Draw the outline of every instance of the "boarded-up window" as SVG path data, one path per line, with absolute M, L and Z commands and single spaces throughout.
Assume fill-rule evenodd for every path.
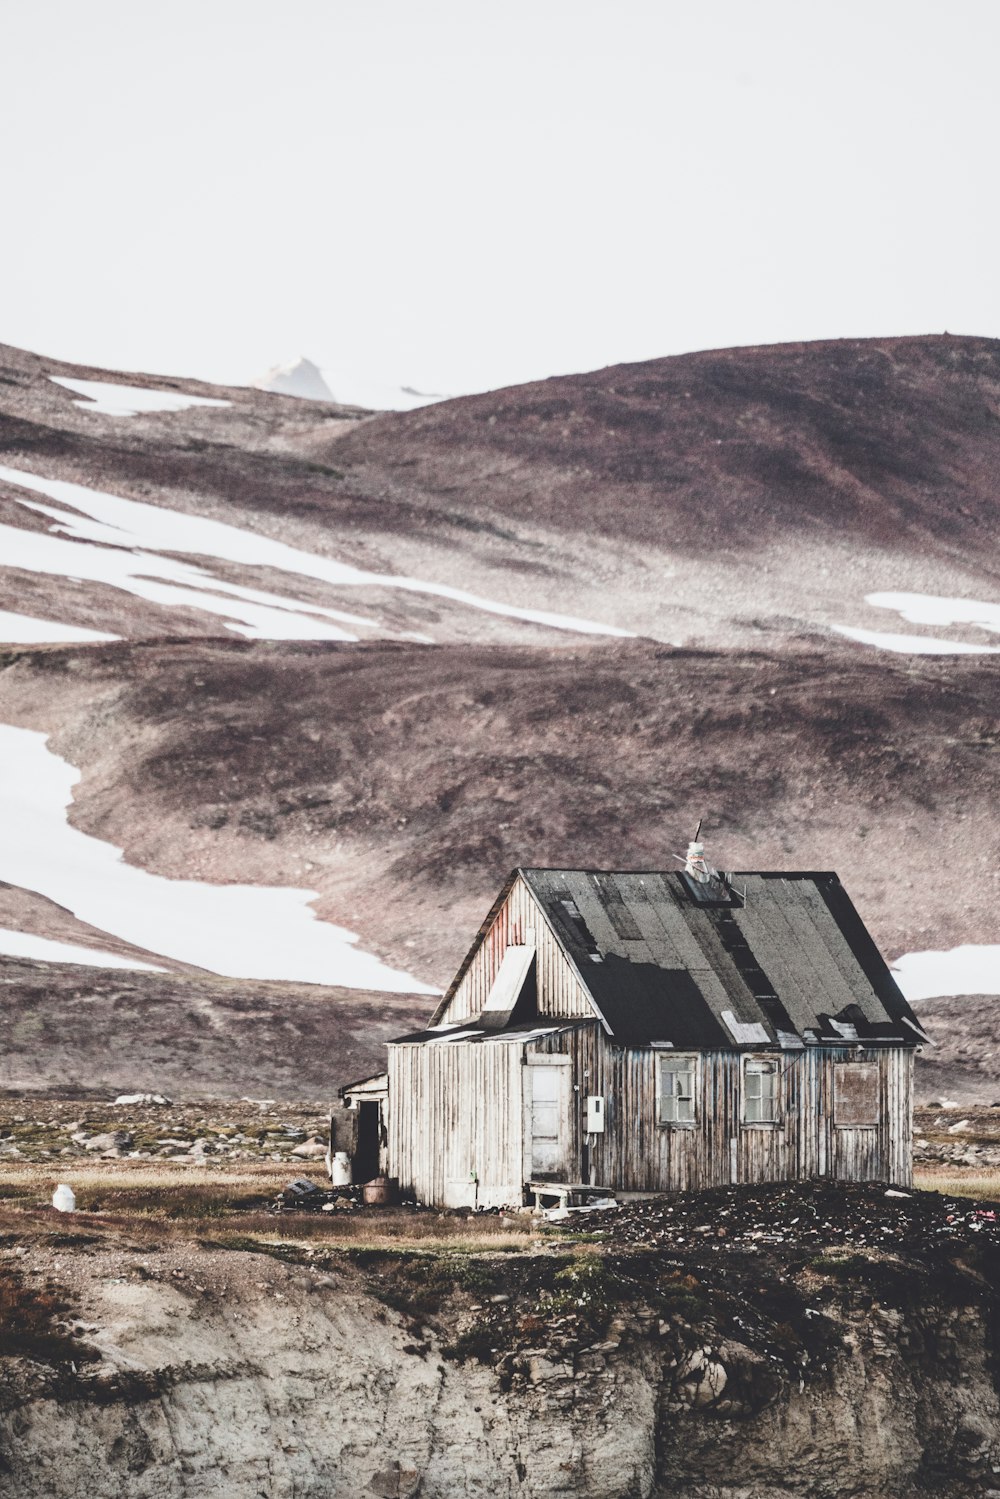
M 659 1058 L 658 1123 L 663 1124 L 692 1124 L 695 1118 L 694 1088 L 695 1084 L 695 1060 L 691 1057 L 671 1056 Z
M 834 1124 L 844 1126 L 872 1126 L 879 1122 L 879 1100 L 878 1096 L 879 1070 L 877 1064 L 872 1062 L 850 1062 L 834 1064 Z
M 778 1115 L 778 1067 L 775 1061 L 750 1058 L 745 1062 L 744 1079 L 744 1122 L 749 1123 L 765 1123 L 776 1122 Z

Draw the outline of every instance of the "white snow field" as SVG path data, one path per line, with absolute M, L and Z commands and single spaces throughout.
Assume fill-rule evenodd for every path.
M 37 961 L 68 963 L 111 969 L 124 969 L 163 973 L 162 969 L 129 957 L 0 927 L 0 954 Z
M 66 625 L 0 610 L 0 641 L 7 643 L 66 643 L 107 642 L 117 640 L 120 636 L 76 626 Z
M 910 1001 L 944 996 L 965 995 L 1000 995 L 1000 945 L 963 945 L 948 951 L 924 951 L 905 954 L 892 965 L 891 970 L 905 997 Z
M 967 643 L 944 640 L 933 637 L 881 632 L 845 626 L 833 625 L 834 632 L 857 642 L 900 653 L 931 655 L 992 654 L 1000 652 L 1000 647 L 980 646 Z
M 194 407 L 228 408 L 232 402 L 223 399 L 200 397 L 181 392 L 142 388 L 101 381 L 64 377 L 48 376 L 51 381 L 83 397 L 72 403 L 82 409 L 98 414 L 127 417 L 143 413 L 177 412 Z
M 294 888 L 213 885 L 205 882 L 168 879 L 124 863 L 119 848 L 71 827 L 66 813 L 79 772 L 47 747 L 45 734 L 0 724 L 0 880 L 38 893 L 69 909 L 78 919 L 143 949 L 234 978 L 285 980 L 387 991 L 432 994 L 438 991 L 356 947 L 356 934 L 318 919 L 309 905 L 316 893 Z
M 252 638 L 285 638 L 357 640 L 357 636 L 322 623 L 317 617 L 376 628 L 378 622 L 222 582 L 206 571 L 151 554 L 164 552 L 263 567 L 341 587 L 379 587 L 443 597 L 488 613 L 579 633 L 634 638 L 631 631 L 574 617 L 505 605 L 449 586 L 401 576 L 374 573 L 300 550 L 235 526 L 0 466 L 0 480 L 46 496 L 54 505 L 22 500 L 24 506 L 53 520 L 60 536 L 0 525 L 0 557 L 4 565 L 57 575 L 82 577 L 106 583 L 158 603 L 189 605 L 239 622 L 226 626 Z M 284 621 L 277 617 L 279 610 L 292 611 Z
M 981 601 L 901 592 L 878 592 L 866 595 L 865 602 L 874 607 L 897 612 L 908 623 L 946 627 L 957 624 L 965 624 L 993 633 L 1000 633 L 1000 605 Z M 949 641 L 934 637 L 881 632 L 836 625 L 832 629 L 847 638 L 882 649 L 911 654 L 996 654 L 1000 647 Z
M 976 600 L 943 597 L 901 592 L 882 592 L 866 595 L 866 602 L 876 607 L 897 611 L 903 619 L 910 623 L 930 624 L 944 626 L 967 624 L 995 633 L 1000 633 L 1000 605 Z

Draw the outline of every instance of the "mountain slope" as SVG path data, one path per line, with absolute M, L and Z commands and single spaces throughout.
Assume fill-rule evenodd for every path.
M 91 370 L 0 347 L 0 745 L 33 730 L 34 771 L 5 760 L 3 793 L 23 824 L 16 870 L 10 836 L 0 842 L 0 926 L 120 961 L 153 964 L 196 983 L 199 969 L 262 978 L 300 949 L 277 918 L 293 902 L 303 942 L 330 939 L 288 977 L 397 989 L 446 984 L 500 882 L 514 863 L 668 868 L 703 815 L 712 858 L 725 868 L 836 868 L 888 955 L 994 942 L 1000 842 L 996 649 L 1000 646 L 1000 576 L 993 476 L 1000 464 L 1000 343 L 931 337 L 725 351 L 612 369 L 385 415 L 269 393 Z M 121 847 L 131 877 L 164 876 L 198 903 L 198 883 L 260 893 L 262 967 L 234 942 L 214 968 L 213 949 L 180 941 L 163 890 L 112 920 L 92 904 L 85 869 L 62 855 L 68 818 L 106 870 Z M 987 997 L 975 1008 L 977 1036 L 992 1008 Z
M 703 814 L 712 857 L 725 868 L 836 868 L 888 953 L 993 941 L 1000 846 L 1000 744 L 994 664 L 973 658 L 912 666 L 895 658 L 860 659 L 852 646 L 786 656 L 680 651 L 640 642 L 561 649 L 191 642 L 8 650 L 0 660 L 0 720 L 51 733 L 51 748 L 84 771 L 70 811 L 73 825 L 125 849 L 128 860 L 175 879 L 240 880 L 318 890 L 318 914 L 361 933 L 362 945 L 430 984 L 446 984 L 505 873 L 516 864 L 668 868 Z
M 72 395 L 52 379 L 102 374 L 0 348 L 0 449 L 8 470 L 70 482 L 186 515 L 209 518 L 322 559 L 366 570 L 382 580 L 347 586 L 322 569 L 304 578 L 254 563 L 213 570 L 226 584 L 290 595 L 289 603 L 362 614 L 361 638 L 416 633 L 428 639 L 550 643 L 551 630 L 503 615 L 513 609 L 547 612 L 676 643 L 777 647 L 829 636 L 836 627 L 898 634 L 901 603 L 870 605 L 866 596 L 909 593 L 996 603 L 1000 577 L 993 477 L 1000 463 L 1000 343 L 946 336 L 720 351 L 613 368 L 382 416 L 263 392 L 131 376 L 119 378 L 227 404 L 121 417 Z M 111 610 L 106 590 L 82 613 L 80 591 L 11 572 L 8 560 L 0 606 L 128 636 L 219 632 L 219 621 L 134 601 Z M 20 528 L 42 524 L 26 510 L 14 479 L 0 490 L 1 518 Z M 978 648 L 990 645 L 990 633 L 958 620 L 946 637 Z M 494 602 L 493 611 L 442 597 L 445 589 L 469 591 Z M 401 577 L 438 590 L 436 597 L 394 587 Z

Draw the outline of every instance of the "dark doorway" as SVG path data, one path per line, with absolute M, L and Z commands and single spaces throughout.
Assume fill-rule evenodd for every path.
M 363 1183 L 369 1181 L 379 1174 L 380 1133 L 380 1107 L 377 1101 L 362 1101 L 359 1105 L 359 1112 L 357 1146 L 353 1163 L 353 1175 L 355 1183 Z

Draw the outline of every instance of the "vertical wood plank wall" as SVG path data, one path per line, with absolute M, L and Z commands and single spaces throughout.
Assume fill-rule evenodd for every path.
M 696 1065 L 696 1122 L 689 1128 L 657 1124 L 656 1068 L 662 1052 L 613 1047 L 597 1022 L 528 1042 L 396 1044 L 389 1047 L 389 1173 L 420 1201 L 445 1206 L 502 1206 L 520 1203 L 531 1165 L 524 1106 L 524 1053 L 570 1056 L 568 1179 L 578 1180 L 582 1170 L 586 1095 L 605 1097 L 605 1132 L 590 1138 L 592 1181 L 618 1191 L 674 1191 L 740 1182 L 783 1181 L 820 1176 L 851 1180 L 887 1180 L 908 1186 L 912 1180 L 912 1052 L 901 1048 L 853 1052 L 850 1059 L 876 1063 L 879 1080 L 879 1124 L 872 1126 L 838 1127 L 833 1116 L 834 1070 L 847 1059 L 842 1049 L 821 1047 L 774 1055 L 780 1068 L 778 1124 L 746 1125 L 742 1121 L 742 1054 L 734 1052 L 702 1053 Z
M 399 1179 L 402 1191 L 413 1193 L 418 1201 L 448 1207 L 490 1207 L 521 1203 L 526 1170 L 522 1163 L 524 1128 L 522 1094 L 524 1045 L 515 1040 L 468 1045 L 457 1042 L 389 1046 L 389 1175 Z
M 519 876 L 451 1000 L 441 1022 L 460 1021 L 481 1013 L 507 947 L 510 943 L 523 944 L 530 929 L 535 933 L 538 1001 L 540 1013 L 560 1017 L 593 1017 L 594 1011 L 587 995 L 552 933 L 543 914 Z
M 595 1023 L 529 1043 L 533 1052 L 569 1052 L 573 1081 L 578 1087 L 569 1123 L 571 1160 L 581 1167 L 584 1141 L 585 1098 L 589 1092 L 605 1097 L 605 1132 L 590 1139 L 593 1182 L 623 1191 L 681 1190 L 743 1181 L 791 1180 L 822 1175 L 853 1180 L 890 1180 L 907 1186 L 912 1180 L 912 1051 L 900 1048 L 845 1052 L 842 1048 L 816 1047 L 793 1053 L 771 1053 L 780 1069 L 778 1124 L 748 1125 L 743 1124 L 742 1078 L 743 1056 L 736 1052 L 701 1053 L 696 1063 L 696 1122 L 689 1128 L 657 1124 L 657 1067 L 662 1051 L 616 1048 Z M 834 1123 L 834 1068 L 848 1060 L 875 1062 L 879 1078 L 879 1123 L 872 1127 L 843 1127 Z

